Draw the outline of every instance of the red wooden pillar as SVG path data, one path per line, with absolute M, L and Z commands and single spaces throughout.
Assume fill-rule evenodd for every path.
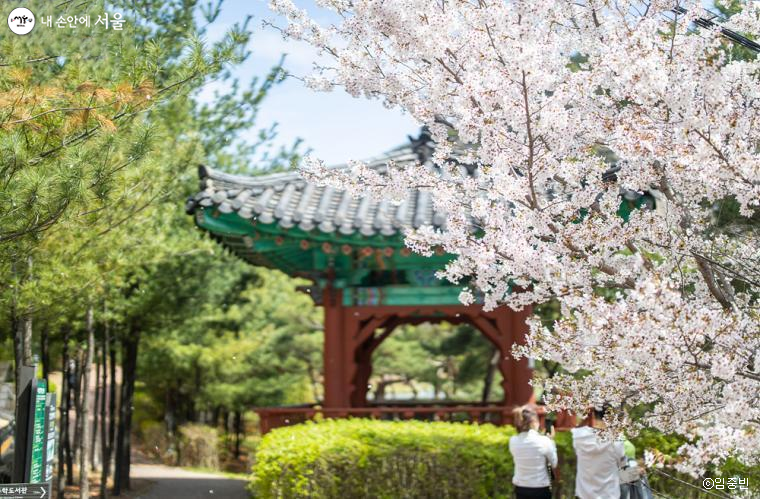
M 514 390 L 515 404 L 535 403 L 535 399 L 533 387 L 530 383 L 532 379 L 533 372 L 529 365 L 529 361 L 526 357 L 518 360 L 512 359 L 512 374 Z M 532 306 L 526 306 L 522 311 L 517 312 L 510 309 L 512 320 L 512 343 L 515 345 L 525 345 L 527 336 L 529 332 L 529 327 L 526 322 L 528 318 L 532 315 Z
M 374 349 L 371 344 L 371 339 L 360 345 L 357 345 L 355 349 L 356 373 L 352 385 L 352 389 L 350 401 L 352 407 L 367 407 L 367 396 L 369 388 L 369 382 L 372 372 L 372 353 Z
M 347 360 L 351 358 L 353 353 L 348 351 L 351 345 L 350 336 L 346 329 L 346 317 L 343 302 L 342 291 L 328 286 L 323 290 L 324 324 L 324 394 L 323 407 L 328 408 L 344 408 L 349 406 L 350 387 L 347 380 L 351 366 Z
M 358 324 L 351 326 L 351 330 L 356 332 L 354 346 L 355 375 L 352 379 L 350 401 L 352 407 L 364 407 L 368 405 L 369 382 L 373 371 L 372 358 L 373 353 L 379 346 L 392 332 L 398 324 L 397 318 L 390 314 L 379 312 L 370 319 L 363 322 L 361 326 Z M 382 334 L 377 330 L 383 329 Z
M 526 307 L 521 311 L 517 312 L 507 307 L 501 307 L 497 312 L 496 322 L 502 342 L 500 343 L 501 357 L 499 363 L 499 369 L 503 378 L 502 384 L 505 395 L 505 404 L 510 405 L 521 405 L 529 403 L 536 403 L 533 388 L 530 384 L 533 374 L 526 358 L 516 360 L 512 354 L 512 347 L 516 344 L 525 344 L 525 339 L 529 329 L 526 320 L 532 313 L 532 307 Z

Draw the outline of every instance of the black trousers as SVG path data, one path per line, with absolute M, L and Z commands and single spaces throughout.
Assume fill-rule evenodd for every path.
M 534 488 L 529 488 L 525 487 L 515 486 L 514 488 L 517 499 L 552 499 L 552 496 L 550 487 Z

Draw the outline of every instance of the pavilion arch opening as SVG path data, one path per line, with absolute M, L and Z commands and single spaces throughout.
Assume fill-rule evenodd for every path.
M 514 342 L 522 339 L 520 324 L 524 319 L 518 313 L 503 307 L 487 313 L 481 306 L 460 306 L 408 307 L 348 307 L 344 310 L 342 327 L 336 327 L 349 342 L 341 342 L 345 348 L 344 377 L 348 380 L 346 398 L 348 407 L 370 409 L 374 408 L 403 407 L 403 402 L 387 400 L 383 383 L 390 382 L 390 378 L 383 379 L 383 370 L 374 371 L 373 364 L 379 357 L 374 354 L 387 341 L 399 342 L 406 334 L 413 334 L 413 328 L 429 328 L 429 341 L 440 342 L 439 347 L 447 346 L 453 350 L 457 341 L 468 341 L 480 346 L 484 353 L 479 359 L 487 365 L 494 362 L 486 398 L 487 402 L 483 402 L 483 391 L 477 402 L 457 401 L 452 392 L 446 401 L 440 399 L 443 386 L 428 373 L 435 396 L 426 401 L 416 398 L 406 404 L 416 407 L 415 418 L 441 417 L 452 418 L 456 410 L 446 408 L 449 404 L 481 408 L 498 406 L 497 417 L 503 419 L 506 407 L 535 400 L 530 382 L 530 373 L 522 361 L 515 360 L 510 353 Z M 494 411 L 477 414 L 470 410 L 467 414 L 470 419 L 482 416 L 488 421 L 494 416 Z M 498 400 L 492 399 L 493 384 L 498 384 L 501 394 Z M 326 323 L 326 340 L 333 330 Z M 328 366 L 330 355 L 326 349 L 326 361 Z M 381 390 L 373 390 L 373 381 Z M 435 377 L 441 373 L 436 369 Z M 460 346 L 462 353 L 467 349 Z M 410 381 L 407 386 L 415 386 Z M 485 382 L 486 368 L 483 378 Z
M 367 389 L 366 400 L 368 405 L 399 404 L 484 404 L 503 400 L 504 394 L 502 386 L 503 376 L 498 367 L 500 352 L 497 346 L 473 325 L 466 322 L 456 324 L 444 321 L 436 323 L 427 322 L 417 325 L 399 325 L 377 346 L 371 357 L 372 371 Z M 426 359 L 423 364 L 418 359 Z

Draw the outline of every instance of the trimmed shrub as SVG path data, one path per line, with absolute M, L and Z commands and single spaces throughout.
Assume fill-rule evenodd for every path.
M 139 438 L 142 444 L 143 450 L 149 455 L 159 460 L 165 464 L 176 464 L 170 455 L 171 443 L 164 424 L 156 421 L 145 420 L 140 423 L 139 432 Z
M 219 439 L 217 430 L 213 427 L 197 424 L 189 424 L 179 427 L 179 466 L 185 466 L 215 469 L 219 469 Z
M 320 498 L 501 498 L 512 497 L 513 462 L 508 447 L 509 438 L 516 433 L 514 428 L 460 423 L 409 421 L 394 422 L 363 419 L 342 419 L 306 423 L 277 429 L 264 436 L 257 448 L 250 487 L 256 499 Z M 709 492 L 700 490 L 701 480 L 670 471 L 671 478 L 655 473 L 648 473 L 649 483 L 657 493 L 666 497 L 697 499 L 712 497 Z M 574 488 L 576 461 L 570 432 L 560 432 L 555 435 L 561 475 L 559 497 L 574 497 Z M 646 431 L 633 440 L 640 458 L 646 449 L 654 448 L 673 456 L 683 442 L 682 438 L 666 435 L 653 431 Z M 757 485 L 760 481 L 760 467 L 749 468 L 730 461 L 706 476 L 737 476 L 748 479 L 752 497 L 757 497 Z
M 309 423 L 274 430 L 263 438 L 257 451 L 251 488 L 257 499 L 310 497 L 315 498 L 362 497 L 383 498 L 505 498 L 513 496 L 511 482 L 513 463 L 508 448 L 508 438 L 516 432 L 511 428 L 454 423 L 406 421 L 402 422 L 349 419 Z

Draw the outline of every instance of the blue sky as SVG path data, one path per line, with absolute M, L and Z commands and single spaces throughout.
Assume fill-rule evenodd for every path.
M 350 159 L 362 159 L 375 156 L 406 141 L 409 134 L 416 135 L 419 128 L 413 119 L 400 111 L 385 109 L 381 102 L 354 98 L 339 89 L 329 93 L 318 93 L 304 87 L 301 81 L 290 78 L 273 90 L 263 104 L 258 117 L 258 129 L 277 122 L 279 130 L 277 144 L 289 145 L 297 138 L 303 139 L 305 146 L 311 148 L 314 155 L 331 164 L 342 163 Z M 313 63 L 317 58 L 317 53 L 306 44 L 283 40 L 280 34 L 271 28 L 261 26 L 263 19 L 278 20 L 262 0 L 227 0 L 219 17 L 209 29 L 208 37 L 213 40 L 236 22 L 243 21 L 247 15 L 254 15 L 250 25 L 254 32 L 251 45 L 252 54 L 243 66 L 234 73 L 244 83 L 257 75 L 262 76 L 277 62 L 283 53 L 288 54 L 284 68 L 290 73 L 301 76 L 309 74 Z M 327 20 L 326 13 L 310 1 L 294 0 L 298 6 L 306 9 L 318 19 Z M 206 91 L 211 93 L 216 86 L 212 82 Z

